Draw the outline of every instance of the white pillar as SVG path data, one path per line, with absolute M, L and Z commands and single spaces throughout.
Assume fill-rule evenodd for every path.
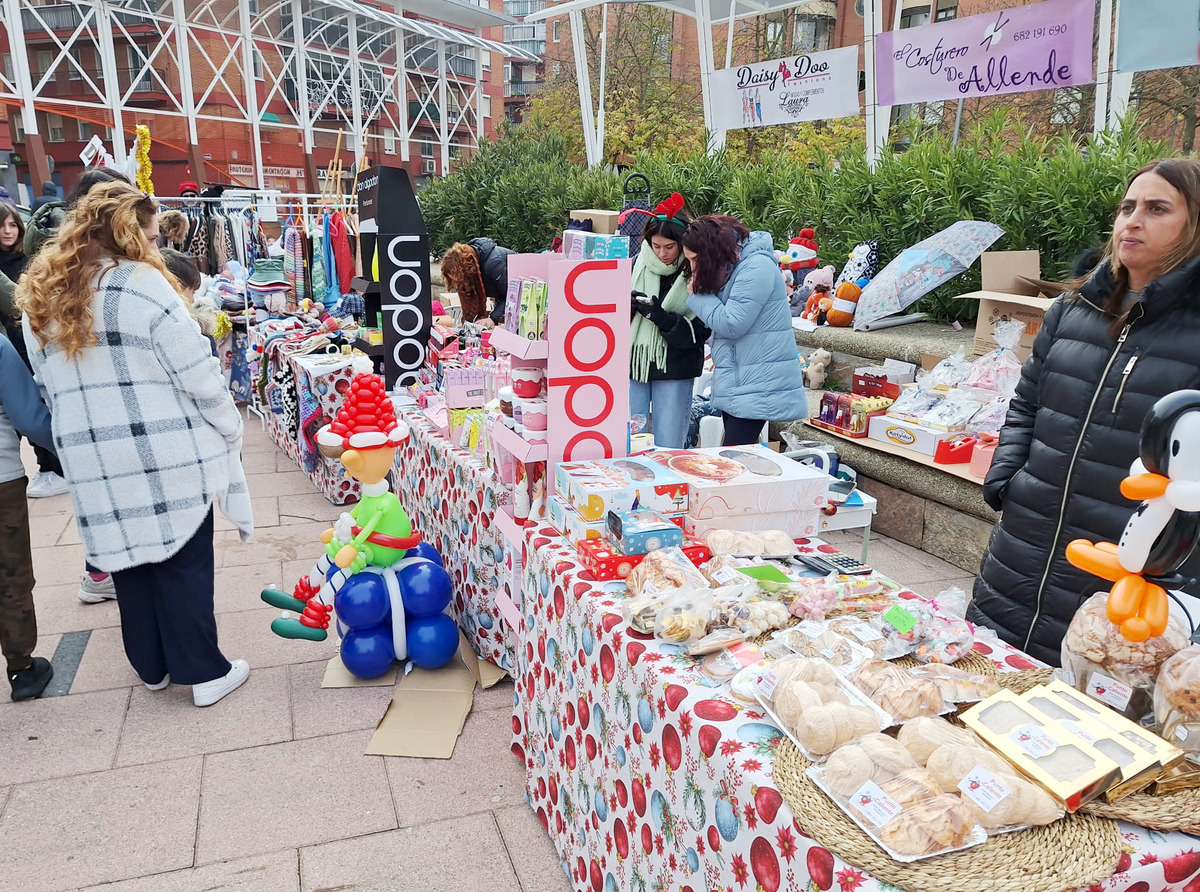
M 23 128 L 26 133 L 39 134 L 33 86 L 28 53 L 26 47 L 21 15 L 20 0 L 3 0 L 7 32 L 11 55 L 12 74 L 15 84 L 21 95 L 22 105 Z M 98 11 L 97 16 L 103 15 L 103 11 Z
M 293 25 L 293 36 L 296 48 L 295 55 L 298 115 L 302 129 L 302 143 L 305 156 L 311 156 L 314 148 L 314 137 L 312 128 L 313 112 L 311 108 L 307 76 L 308 67 L 306 42 L 303 27 L 303 12 L 300 0 L 291 0 L 291 6 Z
M 602 16 L 601 31 L 599 37 L 599 50 L 600 54 L 599 67 L 599 102 L 596 123 L 596 150 L 598 163 L 604 163 L 606 90 L 608 5 L 606 2 L 602 8 Z
M 441 145 L 441 176 L 448 175 L 450 167 L 448 120 L 449 113 L 447 75 L 448 59 L 446 43 L 442 38 L 437 40 L 439 108 L 439 134 Z
M 1097 52 L 1097 76 L 1095 91 L 1093 132 L 1097 135 L 1106 128 L 1108 117 L 1108 89 L 1113 65 L 1112 60 L 1113 16 L 1113 0 L 1100 0 L 1098 47 Z
M 581 11 L 573 10 L 568 13 L 571 30 L 572 45 L 576 66 L 576 76 L 578 88 L 586 158 L 589 167 L 599 165 L 599 159 L 594 122 L 594 114 L 588 62 Z
M 882 17 L 882 0 L 867 0 L 864 4 L 864 54 L 866 141 L 866 158 L 869 166 L 873 171 L 881 156 L 879 140 L 880 131 L 877 113 L 877 74 L 875 62 L 875 39 L 879 31 L 880 21 Z
M 113 154 L 119 163 L 124 163 L 127 153 L 127 149 L 123 127 L 121 92 L 112 33 L 111 8 L 106 0 L 98 0 L 96 7 L 96 24 L 102 76 L 104 80 L 105 100 L 113 119 Z M 10 31 L 9 38 L 11 42 L 14 36 Z M 16 50 L 14 45 L 13 54 L 15 60 Z
M 737 0 L 732 0 L 730 5 L 729 16 L 727 23 L 727 32 L 725 62 L 725 69 L 731 68 L 732 63 L 732 56 L 734 33 L 734 27 L 736 19 Z
M 410 161 L 409 126 L 407 95 L 407 63 L 406 32 L 398 26 L 395 31 L 396 43 L 397 74 L 393 90 L 398 110 L 398 118 L 400 129 L 400 160 L 405 163 Z M 395 16 L 402 17 L 402 3 L 397 0 L 394 6 Z
M 361 76 L 361 63 L 359 57 L 357 14 L 348 14 L 348 44 L 349 48 L 352 104 L 352 126 L 355 141 L 354 154 L 356 161 L 360 157 L 367 157 L 367 138 L 363 120 Z
M 714 118 L 712 110 L 712 99 L 709 80 L 715 66 L 712 36 L 711 8 L 708 0 L 695 0 L 696 16 L 697 38 L 702 88 L 702 104 L 705 128 L 709 135 L 709 151 L 714 152 L 723 147 L 725 142 L 725 130 L 714 130 Z
M 248 3 L 239 1 L 239 29 L 241 34 L 243 79 L 247 114 L 250 119 L 252 138 L 252 153 L 255 176 L 255 183 L 258 189 L 265 189 L 265 181 L 262 160 L 261 137 L 256 79 L 254 73 L 254 58 L 255 48 L 252 36 L 251 19 Z
M 195 97 L 190 62 L 190 52 L 185 5 L 185 0 L 174 0 L 172 8 L 175 32 L 175 40 L 180 82 L 180 96 L 187 121 L 189 139 L 192 146 L 199 145 L 196 117 Z M 204 170 L 194 172 L 197 182 L 204 183 Z

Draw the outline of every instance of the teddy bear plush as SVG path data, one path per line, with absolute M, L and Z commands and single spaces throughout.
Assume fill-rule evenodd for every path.
M 865 278 L 861 278 L 854 282 L 843 282 L 838 285 L 834 293 L 832 306 L 827 313 L 827 324 L 834 327 L 847 327 L 852 324 L 858 301 L 862 294 L 862 290 L 869 280 Z
M 829 351 L 819 347 L 809 355 L 804 373 L 806 386 L 810 389 L 820 389 L 824 384 L 828 374 L 828 368 L 832 361 L 832 356 Z
M 878 244 L 875 240 L 868 240 L 858 243 L 853 249 L 845 266 L 838 276 L 835 285 L 839 285 L 844 282 L 854 282 L 861 278 L 871 279 L 878 273 L 880 263 L 879 259 Z

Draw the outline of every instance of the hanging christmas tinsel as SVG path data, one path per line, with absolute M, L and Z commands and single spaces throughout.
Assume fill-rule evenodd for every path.
M 140 123 L 136 128 L 136 150 L 137 172 L 136 176 L 138 188 L 147 194 L 155 195 L 152 179 L 153 166 L 150 157 L 151 137 L 149 127 Z

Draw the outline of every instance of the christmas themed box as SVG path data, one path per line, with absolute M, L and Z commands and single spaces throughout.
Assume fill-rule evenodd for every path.
M 577 545 L 579 541 L 589 539 L 603 539 L 606 534 L 606 520 L 587 522 L 558 494 L 550 498 L 548 505 L 549 521 L 573 545 Z
M 645 555 L 624 555 L 606 539 L 587 539 L 577 542 L 576 547 L 581 562 L 597 581 L 603 581 L 627 578 L 632 571 L 643 559 Z
M 725 528 L 755 530 L 781 527 L 797 537 L 815 532 L 816 512 L 827 503 L 829 477 L 822 472 L 781 455 L 760 444 L 745 446 L 689 450 L 664 450 L 648 453 L 645 457 L 663 465 L 686 481 L 690 492 L 686 514 L 696 521 L 710 521 L 771 516 L 771 522 L 745 520 L 749 527 L 724 524 Z
M 641 457 L 558 463 L 556 467 L 555 488 L 586 522 L 603 521 L 609 511 L 627 511 L 641 508 L 652 509 L 668 515 L 683 513 L 688 506 L 688 485 L 678 474 L 645 456 Z
M 818 507 L 802 511 L 779 512 L 754 515 L 748 514 L 701 519 L 688 514 L 682 517 L 684 533 L 698 539 L 715 530 L 732 530 L 742 532 L 763 532 L 769 530 L 783 530 L 794 539 L 817 535 L 822 514 Z
M 643 554 L 659 549 L 683 545 L 683 531 L 673 520 L 656 511 L 644 509 L 625 512 L 608 511 L 607 519 L 608 539 L 623 553 L 629 555 Z

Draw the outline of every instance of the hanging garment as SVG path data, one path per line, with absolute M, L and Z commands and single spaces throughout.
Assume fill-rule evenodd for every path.
M 340 302 L 342 294 L 337 271 L 331 232 L 332 228 L 330 214 L 326 213 L 323 219 L 322 242 L 322 261 L 326 282 L 325 297 L 322 301 L 326 307 L 334 307 Z
M 334 260 L 337 272 L 337 278 L 340 297 L 350 292 L 354 271 L 353 259 L 350 248 L 348 227 L 347 222 L 341 211 L 337 211 L 330 218 L 329 231 Z
M 325 302 L 328 298 L 324 262 L 324 246 L 320 230 L 318 229 L 311 234 L 312 254 L 311 271 L 312 299 L 328 306 Z
M 299 232 L 294 225 L 288 225 L 283 236 L 284 260 L 284 271 L 285 275 L 293 287 L 297 304 L 306 299 L 308 294 L 304 274 L 304 251 Z
M 209 232 L 204 219 L 198 215 L 191 217 L 193 223 L 189 249 L 200 271 L 208 275 L 212 275 L 216 272 L 212 269 Z

